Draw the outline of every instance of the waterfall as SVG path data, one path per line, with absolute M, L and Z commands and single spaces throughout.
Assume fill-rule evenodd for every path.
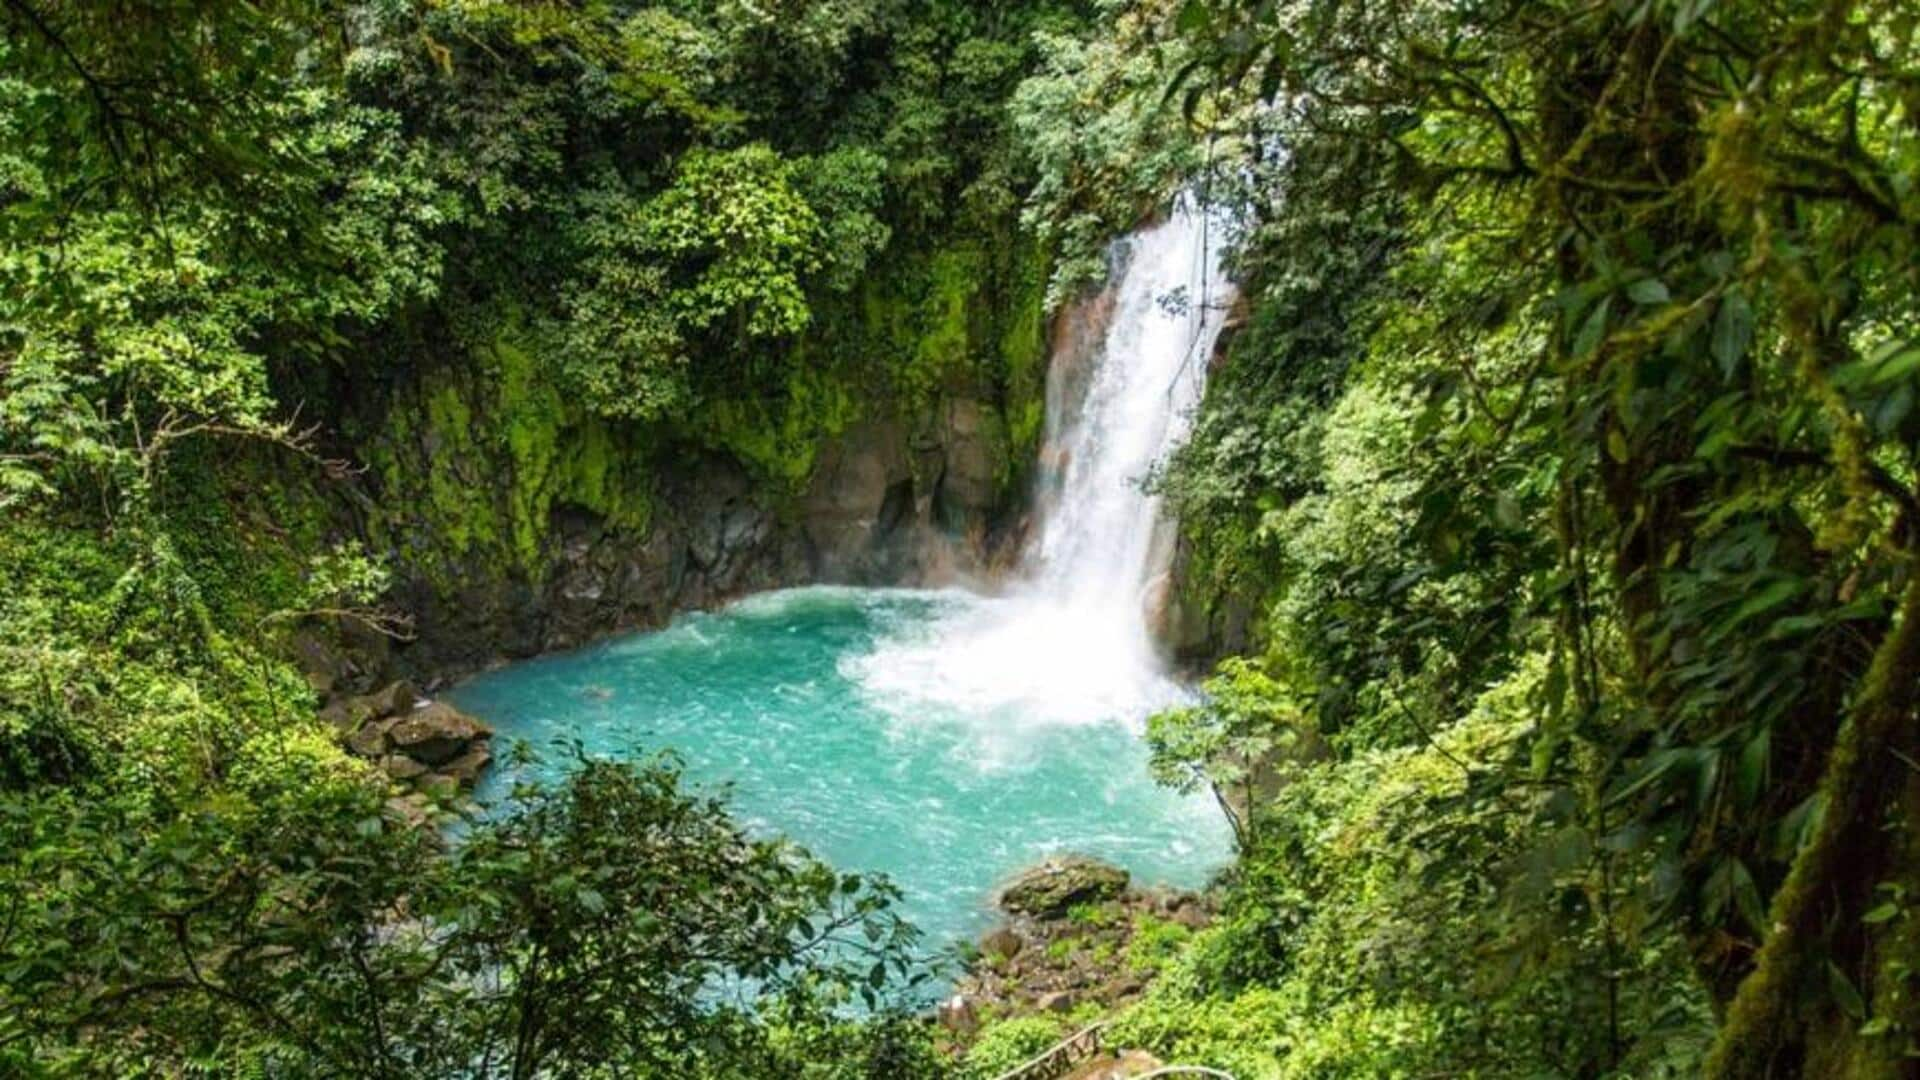
M 1219 268 L 1217 239 L 1210 245 L 1204 214 L 1181 204 L 1170 218 L 1126 240 L 1105 334 L 1081 393 L 1073 394 L 1076 373 L 1067 365 L 1056 365 L 1050 376 L 1046 459 L 1056 475 L 1042 478 L 1053 489 L 1042 494 L 1039 534 L 1026 559 L 1031 585 L 1047 602 L 1126 629 L 1134 655 L 1150 655 L 1151 645 L 1143 612 L 1148 587 L 1167 569 L 1172 544 L 1157 498 L 1142 489 L 1147 473 L 1182 443 L 1200 396 L 1207 362 L 1221 327 L 1229 287 Z
M 1183 199 L 1166 219 L 1116 244 L 1114 276 L 1097 305 L 1108 312 L 1096 346 L 1076 357 L 1072 342 L 1058 342 L 1049 377 L 1047 433 L 1036 497 L 1037 521 L 1015 582 L 998 598 L 953 598 L 954 611 L 931 631 L 888 641 L 855 662 L 850 674 L 905 718 L 934 710 L 976 717 L 997 730 L 1030 723 L 1140 722 L 1149 712 L 1185 698 L 1154 641 L 1147 612 L 1153 591 L 1163 584 L 1172 553 L 1170 529 L 1144 483 L 1152 468 L 1184 440 L 1230 295 L 1206 212 Z

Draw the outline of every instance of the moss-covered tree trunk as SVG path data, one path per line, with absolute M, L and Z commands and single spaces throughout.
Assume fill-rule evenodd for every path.
M 1920 1061 L 1907 1052 L 1920 1028 L 1920 917 L 1901 906 L 1920 891 L 1920 610 L 1920 583 L 1910 583 L 1864 677 L 1836 656 L 1823 657 L 1823 674 L 1796 693 L 1767 805 L 1783 809 L 1816 794 L 1825 812 L 1772 898 L 1766 933 L 1742 942 L 1728 927 L 1690 911 L 1688 931 L 1701 975 L 1725 1017 L 1710 1069 L 1723 1078 L 1803 1076 L 1877 1078 L 1916 1074 Z M 1567 228 L 1556 271 L 1566 289 L 1608 278 L 1606 259 L 1636 245 L 1655 251 L 1708 251 L 1731 246 L 1715 224 L 1669 193 L 1699 172 L 1704 156 L 1681 65 L 1665 62 L 1671 42 L 1649 23 L 1616 26 L 1577 45 L 1561 42 L 1542 69 L 1542 142 L 1549 155 L 1544 195 Z M 1637 704 L 1667 730 L 1690 724 L 1717 728 L 1739 717 L 1688 718 L 1674 697 L 1670 673 L 1683 665 L 1662 581 L 1700 542 L 1701 509 L 1712 492 L 1683 476 L 1696 448 L 1686 419 L 1724 392 L 1704 348 L 1649 378 L 1655 347 L 1631 320 L 1591 356 L 1561 344 L 1572 416 L 1593 427 L 1568 434 L 1598 446 L 1592 478 L 1608 522 L 1602 528 L 1619 623 L 1630 660 Z M 1729 856 L 1761 864 L 1766 833 L 1710 812 L 1696 822 L 1688 845 L 1695 873 Z M 1785 510 L 1774 526 L 1785 539 L 1776 569 L 1811 578 L 1818 564 L 1804 521 Z
M 1727 1011 L 1707 1073 L 1723 1080 L 1793 1076 L 1864 1080 L 1914 1075 L 1920 1064 L 1907 1050 L 1920 1025 L 1920 912 L 1908 909 L 1920 884 L 1920 603 L 1920 577 L 1909 577 L 1894 628 L 1885 636 L 1828 760 L 1820 792 L 1820 823 L 1794 860 L 1790 874 L 1771 902 L 1768 936 Z M 1892 905 L 1893 916 L 1882 920 L 1874 911 L 1882 902 Z M 1879 887 L 1883 883 L 1905 887 L 1905 896 Z

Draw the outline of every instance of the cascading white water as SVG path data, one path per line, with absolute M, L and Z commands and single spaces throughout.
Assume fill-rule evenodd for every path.
M 1166 566 L 1169 550 L 1158 499 L 1142 488 L 1148 471 L 1183 441 L 1201 392 L 1207 361 L 1219 332 L 1228 286 L 1220 271 L 1217 242 L 1209 244 L 1204 215 L 1181 204 L 1172 217 L 1130 239 L 1106 334 L 1081 400 L 1066 401 L 1066 371 L 1054 371 L 1048 437 L 1049 457 L 1064 464 L 1057 488 L 1043 504 L 1039 536 L 1027 559 L 1033 590 L 1052 604 L 1128 631 L 1135 652 L 1152 652 L 1144 615 L 1145 591 Z
M 1184 691 L 1169 676 L 1149 626 L 1149 594 L 1166 572 L 1172 549 L 1157 498 L 1143 488 L 1148 472 L 1184 439 L 1230 294 L 1205 212 L 1183 201 L 1167 219 L 1122 241 L 1104 338 L 1086 371 L 1057 357 L 1050 376 L 1048 433 L 1038 522 L 1017 583 L 999 598 L 953 597 L 954 611 L 928 631 L 889 641 L 849 663 L 848 673 L 903 720 L 934 714 L 975 718 L 1000 741 L 1009 729 L 1032 723 L 1140 722 L 1148 713 L 1184 698 Z

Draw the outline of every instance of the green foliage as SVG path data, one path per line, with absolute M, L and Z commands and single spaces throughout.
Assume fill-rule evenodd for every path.
M 1158 781 L 1187 794 L 1207 786 L 1226 814 L 1242 847 L 1252 844 L 1258 811 L 1280 763 L 1310 757 L 1318 747 L 1317 735 L 1309 728 L 1293 691 L 1245 658 L 1228 658 L 1205 684 L 1202 704 L 1162 712 L 1149 718 L 1146 736 L 1151 750 L 1150 767 Z
M 474 822 L 456 849 L 442 857 L 427 834 L 383 818 L 377 793 L 354 781 L 330 743 L 320 739 L 239 759 L 218 797 L 152 816 L 116 800 L 49 792 L 0 799 L 8 850 L 7 891 L 19 900 L 0 944 L 7 1052 L 103 1073 L 155 1060 L 203 1061 L 214 1067 L 364 1076 L 523 1075 L 612 1067 L 716 1076 L 783 1074 L 782 1050 L 834 1047 L 910 1054 L 899 1038 L 832 1036 L 831 1005 L 857 990 L 877 1005 L 875 991 L 909 969 L 911 932 L 888 914 L 889 887 L 838 874 L 782 843 L 748 838 L 717 803 L 683 794 L 671 767 L 585 761 L 561 789 L 521 788 L 497 814 Z M 785 1046 L 756 1018 L 777 1016 Z M 391 912 L 385 926 L 367 921 L 367 912 Z
M 1048 292 L 1050 307 L 1106 277 L 1105 252 L 1111 239 L 1160 207 L 1174 189 L 1198 173 L 1206 155 L 1176 117 L 1157 107 L 1156 93 L 1169 69 L 1183 61 L 1180 43 L 1152 41 L 1164 4 L 1107 3 L 1108 32 L 1090 40 L 1072 33 L 1040 33 L 1035 40 L 1042 57 L 1041 71 L 1022 82 L 1010 106 L 1023 148 L 1038 168 L 1038 180 L 1028 198 L 1027 221 L 1045 241 L 1058 245 L 1061 255 Z
M 1098 927 L 1116 925 L 1121 919 L 1123 914 L 1117 906 L 1102 902 L 1083 902 L 1071 905 L 1066 912 L 1069 921 L 1077 925 L 1091 927 Z
M 1027 182 L 1004 104 L 1034 61 L 1030 31 L 1076 25 L 1073 5 L 818 2 L 765 14 L 753 5 L 439 2 L 100 5 L 21 0 L 0 14 L 0 726 L 0 879 L 21 905 L 0 917 L 0 1072 L 305 1075 L 576 1074 L 891 1076 L 939 1073 L 927 1029 L 887 1009 L 916 973 L 883 885 L 845 880 L 800 853 L 744 836 L 717 805 L 679 793 L 670 770 L 591 765 L 565 790 L 525 791 L 446 852 L 384 817 L 382 778 L 343 753 L 313 717 L 313 693 L 286 657 L 318 637 L 405 633 L 391 595 L 538 581 L 552 568 L 556 511 L 583 509 L 638 541 L 652 526 L 662 448 L 697 444 L 734 453 L 776 501 L 805 486 L 819 444 L 863 418 L 925 426 L 956 393 L 977 399 L 1008 492 L 1040 427 L 1048 251 L 1017 232 L 1018 199 Z M 877 1012 L 844 1011 L 869 993 Z
M 1473 798 L 1476 788 L 1527 738 L 1540 667 L 1532 664 L 1523 675 L 1488 691 L 1468 716 L 1425 747 L 1374 751 L 1345 760 L 1295 764 L 1270 798 L 1258 844 L 1243 856 L 1224 912 L 1164 970 L 1147 999 L 1123 1017 L 1118 1037 L 1142 1042 L 1178 1059 L 1212 1065 L 1249 1077 L 1552 1073 L 1581 1076 L 1617 1054 L 1623 1076 L 1692 1075 L 1711 1026 L 1703 994 L 1674 968 L 1681 962 L 1674 938 L 1647 927 L 1611 943 L 1582 925 L 1603 886 L 1579 848 L 1555 849 L 1550 861 L 1534 862 L 1530 802 Z M 1609 999 L 1621 1003 L 1610 1029 Z
M 968 1050 L 965 1059 L 965 1076 L 987 1080 L 1013 1068 L 1045 1050 L 1067 1034 L 1064 1024 L 1057 1018 L 1046 1016 L 1023 1016 L 992 1022 L 983 1027 Z
M 1144 912 L 1136 916 L 1125 952 L 1127 968 L 1136 974 L 1153 975 L 1161 971 L 1171 959 L 1179 955 L 1194 932 L 1180 923 L 1158 917 L 1149 912 Z
M 820 247 L 825 265 L 824 282 L 836 292 L 847 292 L 856 286 L 875 255 L 887 247 L 892 230 L 879 215 L 884 191 L 885 157 L 866 147 L 851 146 L 836 149 L 811 161 L 800 179 L 807 205 L 820 216 Z
M 233 755 L 281 730 L 312 706 L 306 686 L 287 665 L 267 654 L 269 618 L 301 607 L 340 581 L 305 586 L 297 570 L 285 579 L 237 571 L 242 546 L 233 534 L 235 523 L 213 515 L 221 530 L 199 535 L 128 530 L 106 543 L 90 532 L 18 523 L 1 530 L 0 653 L 8 660 L 0 680 L 0 784 L 17 785 L 109 774 L 147 798 L 167 800 L 217 777 Z
M 646 419 L 657 417 L 686 395 L 687 341 L 696 333 L 724 325 L 736 340 L 787 336 L 804 328 L 810 318 L 801 279 L 820 265 L 813 252 L 820 227 L 815 213 L 792 188 L 791 168 L 763 144 L 730 151 L 693 150 L 680 161 L 671 185 L 643 203 L 616 195 L 590 199 L 580 227 L 589 277 L 565 303 L 560 343 L 563 367 L 602 413 Z
M 1866 763 L 1920 752 L 1910 677 L 1920 669 L 1920 598 L 1907 573 L 1914 551 L 1913 316 L 1920 233 L 1912 94 L 1915 22 L 1899 3 L 1532 5 L 1234 3 L 1115 4 L 1108 45 L 1065 48 L 1067 85 L 1113 88 L 1077 97 L 1034 81 L 1035 132 L 1051 135 L 1034 212 L 1063 235 L 1138 213 L 1136 188 L 1097 169 L 1151 157 L 1112 149 L 1085 160 L 1053 117 L 1185 118 L 1170 136 L 1226 155 L 1212 187 L 1244 215 L 1237 260 L 1247 312 L 1186 447 L 1157 480 L 1184 524 L 1192 600 L 1222 642 L 1280 673 L 1334 759 L 1273 777 L 1273 840 L 1255 839 L 1231 898 L 1277 918 L 1268 950 L 1238 931 L 1153 1037 L 1175 1047 L 1185 1033 L 1235 1071 L 1322 1076 L 1438 1071 L 1691 1072 L 1700 1067 L 1700 1036 L 1663 1038 L 1660 1009 L 1704 995 L 1728 1013 L 1705 1067 L 1713 1076 L 1900 1075 L 1920 1025 L 1900 933 L 1859 931 L 1889 884 L 1913 885 L 1912 770 Z M 1354 953 L 1381 933 L 1313 875 L 1370 865 L 1409 877 L 1413 840 L 1326 854 L 1288 829 L 1315 809 L 1295 801 L 1405 751 L 1454 759 L 1469 781 L 1417 837 L 1422 848 L 1455 851 L 1507 902 L 1461 919 L 1399 892 L 1368 915 L 1399 925 L 1399 908 L 1424 913 L 1435 934 L 1401 940 L 1398 975 L 1356 987 Z M 1220 702 L 1159 719 L 1160 764 L 1189 785 L 1220 763 L 1242 669 L 1230 666 Z M 1474 950 L 1473 932 L 1527 941 L 1508 986 L 1457 998 L 1440 959 Z M 1453 744 L 1489 686 L 1532 686 L 1496 751 L 1480 756 Z M 1322 926 L 1337 945 L 1306 980 L 1296 926 Z M 1495 1028 L 1532 1009 L 1535 1030 L 1460 1033 L 1451 1009 Z M 1601 1043 L 1555 1034 L 1604 1013 L 1611 1035 Z M 1494 1065 L 1435 1049 L 1447 1039 L 1508 1055 Z M 1335 800 L 1336 820 L 1365 807 L 1357 794 Z

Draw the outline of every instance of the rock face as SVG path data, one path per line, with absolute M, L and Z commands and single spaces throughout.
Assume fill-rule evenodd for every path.
M 998 900 L 999 906 L 1010 913 L 1045 918 L 1062 916 L 1075 905 L 1101 902 L 1119 897 L 1127 888 L 1130 876 L 1124 869 L 1084 856 L 1065 856 L 1052 859 L 1022 873 L 1002 889 Z
M 1038 1011 L 1052 1013 L 1069 1013 L 1078 1003 L 1078 996 L 1073 990 L 1059 990 L 1046 992 L 1038 998 L 1035 1004 Z
M 981 570 L 1000 556 L 1025 490 L 1009 483 L 1007 437 L 999 413 L 983 402 L 958 398 L 916 427 L 894 417 L 861 421 L 822 442 L 802 486 L 780 495 L 728 456 L 684 449 L 654 481 L 649 521 L 638 527 L 573 502 L 556 502 L 537 528 L 535 563 L 488 562 L 472 552 L 431 572 L 403 572 L 392 605 L 414 615 L 415 640 L 383 649 L 385 657 L 342 656 L 346 642 L 310 646 L 298 659 L 322 692 L 367 686 L 370 679 L 406 672 L 443 678 L 481 669 L 501 657 L 518 658 L 582 644 L 612 631 L 658 626 L 680 611 L 710 607 L 751 592 L 810 583 L 885 584 L 945 581 L 954 570 Z M 397 554 L 404 571 L 414 546 L 428 552 L 441 542 L 429 522 L 418 522 Z
M 1011 927 L 1001 926 L 991 930 L 980 939 L 979 948 L 983 955 L 1008 960 L 1018 955 L 1024 944 L 1023 939 Z
M 649 422 L 612 417 L 582 398 L 516 317 L 487 320 L 491 335 L 423 333 L 388 379 L 334 395 L 326 429 L 340 433 L 339 453 L 365 466 L 329 509 L 329 528 L 388 560 L 395 584 L 382 606 L 412 617 L 412 637 L 399 643 L 320 620 L 295 657 L 321 694 L 360 693 L 406 673 L 433 690 L 438 680 L 625 630 L 655 627 L 681 611 L 711 607 L 752 591 L 806 584 L 938 584 L 991 571 L 1016 543 L 1045 414 L 1051 337 L 1065 333 L 1048 318 L 1045 287 L 1054 256 L 1046 246 L 1009 234 L 985 243 L 907 252 L 869 287 L 827 303 L 795 350 L 802 361 L 704 389 L 695 410 Z
M 444 703 L 426 700 L 412 684 L 400 680 L 369 694 L 335 698 L 319 714 L 333 725 L 350 751 L 375 763 L 402 792 L 389 801 L 403 821 L 426 822 L 432 803 L 471 788 L 491 758 L 490 742 L 493 732 L 486 724 Z

